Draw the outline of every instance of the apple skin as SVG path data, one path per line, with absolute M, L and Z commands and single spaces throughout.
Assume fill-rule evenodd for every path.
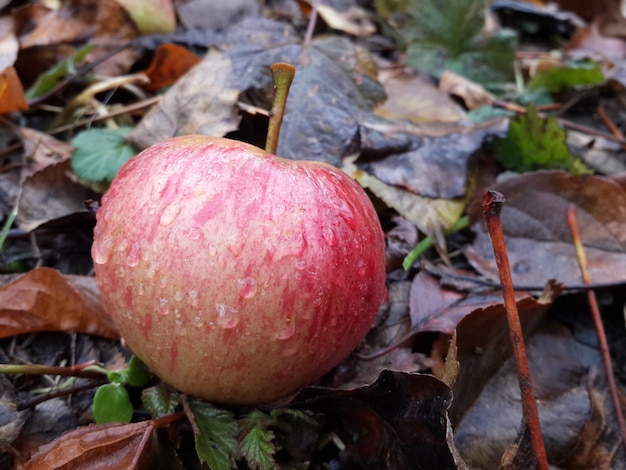
M 363 340 L 387 294 L 383 231 L 370 199 L 356 182 L 342 171 L 324 163 L 284 160 L 243 142 L 202 136 L 183 136 L 167 140 L 148 148 L 125 164 L 103 197 L 97 216 L 92 255 L 105 310 L 110 314 L 132 351 L 166 382 L 188 394 L 221 403 L 255 404 L 274 400 L 314 382 L 338 364 Z

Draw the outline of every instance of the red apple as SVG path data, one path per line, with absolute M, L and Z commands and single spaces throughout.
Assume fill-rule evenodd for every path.
M 184 136 L 164 141 L 145 150 L 125 164 L 103 198 L 99 209 L 92 253 L 103 302 L 131 349 L 161 378 L 183 392 L 216 402 L 247 404 L 271 401 L 316 381 L 346 357 L 362 341 L 386 295 L 385 278 L 384 235 L 371 201 L 354 180 L 338 169 L 324 163 L 286 160 L 239 141 L 201 136 Z

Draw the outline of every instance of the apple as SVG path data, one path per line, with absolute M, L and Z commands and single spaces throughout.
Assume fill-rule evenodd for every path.
M 131 350 L 167 383 L 188 394 L 221 403 L 250 404 L 273 401 L 316 381 L 340 362 L 363 340 L 387 294 L 385 283 L 384 233 L 369 197 L 353 179 L 333 166 L 318 162 L 286 160 L 239 141 L 201 136 L 183 136 L 167 140 L 148 148 L 125 164 L 103 197 L 97 215 L 92 256 L 104 307 L 114 320 Z

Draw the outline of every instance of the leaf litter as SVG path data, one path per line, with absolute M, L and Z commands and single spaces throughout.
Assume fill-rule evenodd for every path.
M 509 28 L 484 29 L 487 12 L 482 1 L 460 6 L 450 2 L 295 2 L 270 3 L 260 11 L 256 2 L 217 3 L 209 16 L 199 2 L 193 9 L 184 2 L 162 2 L 164 24 L 155 36 L 139 36 L 148 27 L 127 2 L 128 16 L 116 1 L 75 0 L 55 9 L 39 4 L 0 11 L 3 112 L 23 112 L 3 118 L 0 136 L 4 158 L 0 194 L 5 224 L 1 239 L 2 271 L 11 274 L 0 290 L 1 362 L 76 366 L 95 360 L 108 368 L 123 369 L 128 361 L 117 332 L 102 308 L 90 268 L 89 247 L 94 220 L 84 201 L 97 199 L 122 162 L 146 146 L 170 136 L 191 133 L 234 137 L 256 143 L 263 142 L 272 88 L 268 65 L 284 60 L 297 66 L 277 154 L 288 158 L 321 160 L 343 168 L 370 191 L 386 232 L 389 297 L 362 347 L 328 376 L 285 401 L 254 409 L 225 409 L 187 399 L 155 379 L 144 388 L 128 386 L 133 423 L 93 425 L 93 393 L 106 377 L 52 382 L 48 376 L 3 376 L 4 441 L 10 461 L 28 468 L 78 466 L 142 468 L 159 459 L 171 468 L 190 468 L 205 460 L 213 468 L 281 468 L 309 463 L 309 468 L 528 468 L 528 453 L 494 255 L 477 206 L 483 191 L 490 188 L 505 194 L 503 221 L 519 309 L 528 339 L 528 350 L 549 462 L 559 468 L 620 468 L 626 462 L 589 314 L 578 291 L 583 287 L 566 221 L 568 207 L 575 206 L 590 269 L 617 364 L 624 360 L 624 224 L 626 209 L 624 194 L 624 139 L 618 131 L 625 118 L 619 61 L 626 53 L 623 39 L 611 33 L 623 18 L 613 11 L 583 12 L 581 22 L 570 21 L 564 1 L 558 13 L 511 5 L 491 9 Z M 527 46 L 544 40 L 529 32 L 526 26 L 563 35 L 563 58 L 548 57 Z M 402 269 L 402 259 L 424 238 L 430 238 L 436 250 L 427 251 L 407 270 Z M 150 86 L 138 78 L 114 81 L 140 69 L 153 77 Z M 448 229 L 467 213 L 471 227 L 450 233 Z M 179 63 L 157 57 L 165 50 L 188 57 Z M 182 23 L 175 34 L 166 23 L 175 9 Z M 41 434 L 50 416 L 67 426 Z M 548 299 L 537 297 L 547 283 L 554 289 Z M 502 115 L 475 125 L 475 115 Z M 625 375 L 615 366 L 622 399 Z M 102 145 L 93 145 L 93 131 L 103 133 Z M 318 24 L 307 35 L 306 28 L 315 16 Z M 530 105 L 557 109 L 535 113 Z M 75 99 L 89 89 L 89 99 Z

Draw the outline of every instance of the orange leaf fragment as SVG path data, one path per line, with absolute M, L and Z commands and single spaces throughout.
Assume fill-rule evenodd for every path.
M 120 338 L 119 332 L 101 305 L 99 290 L 93 277 L 64 275 L 52 268 L 42 267 L 30 271 L 0 288 L 0 339 L 21 334 L 43 331 L 71 331 L 112 338 Z
M 14 67 L 8 66 L 0 75 L 0 114 L 27 110 L 29 107 L 24 94 L 24 90 Z
M 149 77 L 150 83 L 144 87 L 149 91 L 155 92 L 162 88 L 173 84 L 192 67 L 201 61 L 200 57 L 183 47 L 169 43 L 160 45 L 156 51 L 151 63 L 144 73 Z
M 94 424 L 77 428 L 64 434 L 59 438 L 49 444 L 42 446 L 26 465 L 27 470 L 43 469 L 52 470 L 57 469 L 82 468 L 110 470 L 115 469 L 148 468 L 139 466 L 149 463 L 144 459 L 144 450 L 151 447 L 146 446 L 154 428 L 151 421 L 142 421 L 137 423 L 125 424 Z M 145 452 L 145 457 L 149 459 L 149 452 Z

